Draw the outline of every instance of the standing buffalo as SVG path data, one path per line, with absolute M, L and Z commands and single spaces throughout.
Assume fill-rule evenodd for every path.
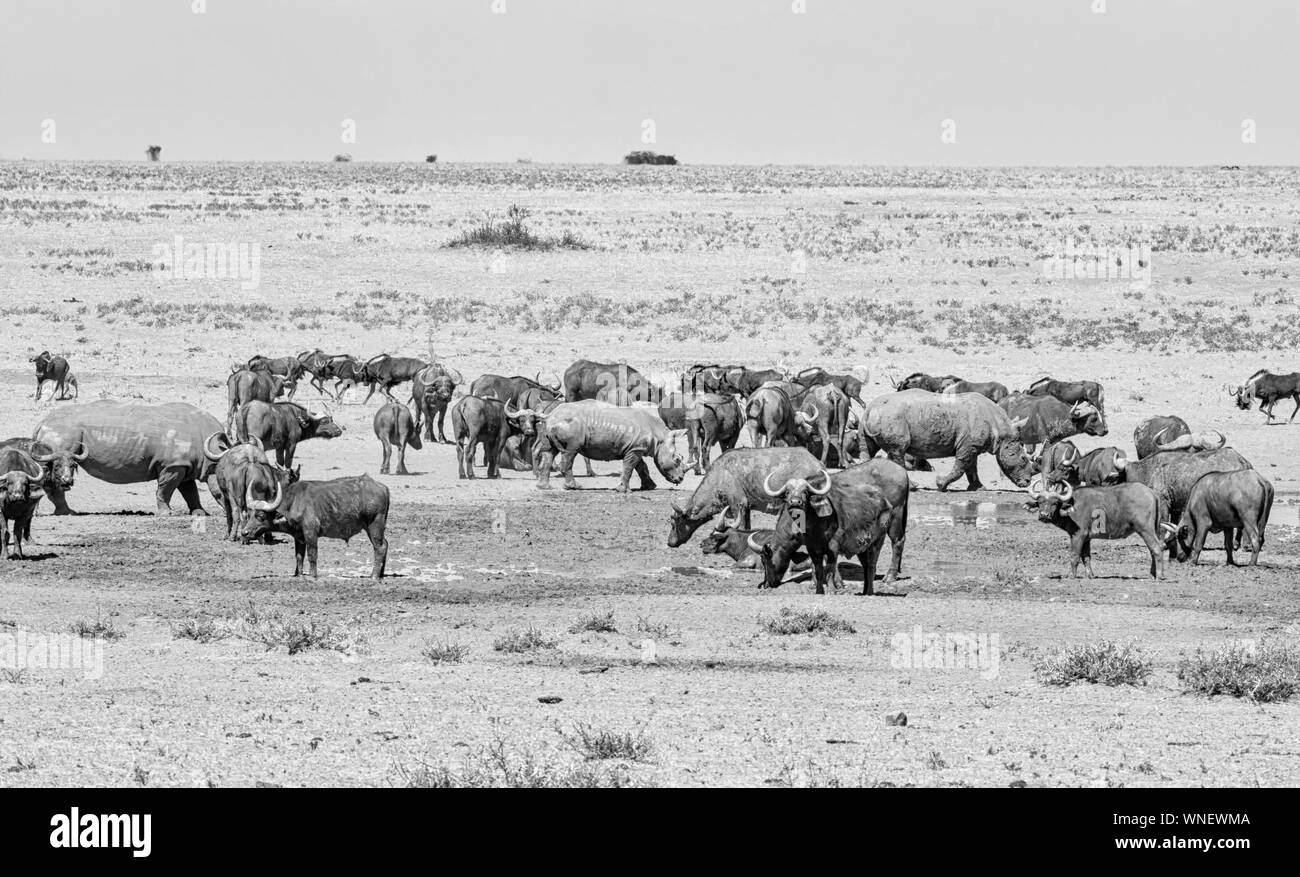
M 54 494 L 62 496 L 74 486 L 78 464 L 85 460 L 89 453 L 84 447 L 78 446 L 68 450 L 56 449 L 30 438 L 17 437 L 0 442 L 0 449 L 12 447 L 25 451 L 44 467 L 45 476 L 41 484 L 53 503 Z M 24 538 L 30 538 L 30 533 L 24 533 Z M 56 514 L 67 513 L 56 510 Z
M 806 445 L 815 437 L 820 441 L 820 460 L 823 468 L 826 464 L 833 443 L 836 449 L 842 466 L 850 465 L 844 448 L 850 408 L 848 397 L 835 384 L 813 385 L 803 396 L 794 413 L 797 434 Z
M 1138 461 L 1158 452 L 1160 443 L 1172 441 L 1182 436 L 1192 434 L 1189 426 L 1183 419 L 1173 415 L 1160 415 L 1146 418 L 1138 424 L 1134 432 L 1134 443 Z
M 405 462 L 405 453 L 407 445 L 419 451 L 422 447 L 419 429 L 406 406 L 393 402 L 383 406 L 376 412 L 373 422 L 374 431 L 382 446 L 381 474 L 389 473 L 393 448 L 397 448 L 398 465 L 396 475 L 409 475 Z
M 250 358 L 245 366 L 249 370 L 266 372 L 277 377 L 281 378 L 283 386 L 288 390 L 287 397 L 291 402 L 296 391 L 298 381 L 304 372 L 304 364 L 300 356 L 287 356 L 272 359 L 261 355 L 256 355 Z
M 430 442 L 434 442 L 434 420 L 437 419 L 438 441 L 448 443 L 444 429 L 444 425 L 447 408 L 454 394 L 456 385 L 461 382 L 459 372 L 448 370 L 437 363 L 416 374 L 412 381 L 411 401 L 415 408 L 415 427 L 418 435 L 422 425 L 427 417 L 426 437 Z
M 727 371 L 727 379 L 730 385 L 740 395 L 747 398 L 763 385 L 773 381 L 787 381 L 787 376 L 783 371 L 776 369 L 753 370 L 743 367 L 737 367 Z
M 1224 386 L 1234 398 L 1238 407 L 1244 410 L 1249 410 L 1251 406 L 1251 398 L 1260 399 L 1261 408 L 1267 415 L 1266 423 L 1273 423 L 1273 409 L 1276 403 L 1284 398 L 1289 398 L 1295 402 L 1296 407 L 1288 421 L 1292 422 L 1300 411 L 1300 373 L 1294 373 L 1279 375 L 1265 369 L 1255 372 L 1243 385 L 1236 387 Z
M 53 356 L 46 350 L 38 355 L 29 359 L 35 366 L 37 388 L 35 398 L 38 402 L 41 398 L 43 385 L 51 381 L 55 383 L 56 401 L 67 400 L 74 397 L 67 394 L 70 385 L 79 396 L 79 387 L 76 377 L 72 373 L 68 362 L 63 356 Z
M 1138 461 L 1130 461 L 1126 467 L 1125 478 L 1128 483 L 1144 483 L 1156 493 L 1167 512 L 1167 521 L 1180 520 L 1193 486 L 1200 477 L 1208 472 L 1227 471 L 1253 468 L 1249 462 L 1231 447 L 1213 451 L 1197 452 L 1160 452 Z
M 782 496 L 784 503 L 773 538 L 761 547 L 764 570 L 764 587 L 775 588 L 781 584 L 795 549 L 803 543 L 813 564 L 816 592 L 822 594 L 829 570 L 832 588 L 842 589 L 837 557 L 857 555 L 863 570 L 863 595 L 873 595 L 875 573 L 880 549 L 887 534 L 892 538 L 893 558 L 885 581 L 894 581 L 901 568 L 901 552 L 905 536 L 907 500 L 910 488 L 905 469 L 890 461 L 876 460 L 832 474 L 822 470 L 813 479 L 789 478 L 780 486 L 765 482 L 764 489 L 770 496 Z
M 242 405 L 253 401 L 272 402 L 282 394 L 285 386 L 285 379 L 266 369 L 257 369 L 241 368 L 231 372 L 227 379 L 228 396 L 227 429 L 228 433 L 237 439 L 241 437 L 236 428 L 236 417 Z
M 742 416 L 739 403 L 733 396 L 710 393 L 672 393 L 664 396 L 658 406 L 659 416 L 670 430 L 685 430 L 688 449 L 688 464 L 693 467 L 695 474 L 702 474 L 702 467 L 708 467 L 710 447 L 715 444 L 720 444 L 724 452 L 734 447 L 739 436 Z
M 1166 520 L 1166 510 L 1155 492 L 1142 484 L 1123 484 L 1111 486 L 1074 488 L 1067 483 L 1059 483 L 1048 490 L 1036 489 L 1032 494 L 1038 501 L 1038 516 L 1041 521 L 1053 524 L 1067 533 L 1071 538 L 1070 577 L 1077 577 L 1079 564 L 1083 562 L 1088 579 L 1095 578 L 1091 560 L 1091 542 L 1094 537 L 1109 540 L 1123 539 L 1136 533 L 1150 552 L 1150 575 L 1154 578 L 1164 578 L 1165 572 L 1161 526 Z
M 7 560 L 10 554 L 9 550 L 11 543 L 18 558 L 23 558 L 22 543 L 24 538 L 30 538 L 30 523 L 40 497 L 39 488 L 45 474 L 44 469 L 27 452 L 15 447 L 0 449 L 0 560 Z M 12 538 L 8 531 L 12 520 Z
M 370 385 L 370 389 L 363 403 L 368 402 L 377 389 L 392 402 L 398 401 L 392 396 L 392 388 L 403 382 L 411 380 L 420 372 L 430 365 L 426 361 L 411 357 L 394 357 L 388 354 L 379 354 L 366 362 L 362 368 L 363 380 Z
M 562 398 L 563 388 L 559 381 L 549 384 L 541 382 L 540 371 L 534 380 L 520 375 L 506 377 L 490 374 L 480 376 L 470 385 L 469 394 L 484 397 L 492 397 L 517 405 L 521 404 L 521 397 L 530 390 L 544 391 L 549 394 L 550 399 Z
M 638 371 L 624 363 L 610 364 L 578 359 L 564 372 L 563 383 L 565 399 L 570 402 L 585 400 L 598 400 L 621 406 L 629 405 L 633 402 L 656 402 L 662 392 Z
M 984 396 L 997 404 L 1008 397 L 1009 392 L 1005 385 L 997 382 L 975 382 L 960 380 L 949 384 L 941 392 L 951 394 L 970 393 L 976 393 Z
M 249 496 L 247 503 L 252 512 L 245 519 L 241 537 L 246 541 L 252 541 L 269 532 L 285 533 L 293 537 L 295 548 L 295 576 L 303 575 L 304 555 L 310 566 L 310 576 L 318 577 L 317 561 L 318 541 L 321 537 L 347 540 L 364 530 L 373 547 L 372 579 L 382 579 L 385 570 L 388 545 L 385 536 L 390 497 L 388 488 L 365 475 L 323 481 L 300 481 L 283 487 L 277 480 L 275 496 L 267 502 Z
M 856 401 L 865 408 L 865 402 L 861 396 L 863 381 L 851 375 L 843 374 L 838 375 L 829 373 L 819 367 L 813 367 L 796 374 L 793 380 L 807 389 L 817 386 L 831 385 L 839 389 L 850 401 Z
M 256 439 L 231 446 L 224 435 L 214 433 L 204 441 L 204 455 L 215 464 L 215 478 L 220 490 L 220 499 L 226 518 L 226 538 L 236 542 L 240 541 L 242 529 L 250 510 L 249 501 L 255 499 L 268 500 L 274 495 L 277 483 L 292 477 L 287 470 L 282 470 L 268 459 L 260 441 Z
M 1024 392 L 1028 395 L 1037 396 L 1051 396 L 1072 406 L 1083 401 L 1088 402 L 1104 415 L 1104 390 L 1099 383 L 1091 381 L 1061 381 L 1048 377 L 1035 382 Z
M 810 478 L 822 470 L 817 461 L 804 447 L 784 448 L 740 448 L 725 453 L 712 463 L 684 508 L 673 502 L 668 547 L 677 547 L 687 542 L 698 528 L 728 507 L 738 514 L 742 529 L 749 529 L 751 509 L 774 514 L 780 511 L 780 500 L 766 493 L 762 487 L 770 475 L 782 481 L 796 477 Z
M 104 400 L 53 412 L 37 426 L 33 438 L 50 448 L 52 453 L 81 453 L 80 465 L 89 475 L 117 485 L 157 480 L 156 496 L 158 513 L 167 515 L 172 494 L 178 489 L 192 513 L 203 513 L 196 483 L 205 481 L 216 498 L 221 494 L 213 476 L 215 466 L 202 452 L 205 439 L 223 428 L 214 417 L 187 403 L 142 404 Z M 72 514 L 61 488 L 47 491 L 57 514 Z
M 673 435 L 655 412 L 642 409 L 620 407 L 594 400 L 559 404 L 546 415 L 544 429 L 539 437 L 540 455 L 538 489 L 550 489 L 549 480 L 551 465 L 556 455 L 560 456 L 565 489 L 577 489 L 571 470 L 574 458 L 579 452 L 590 459 L 623 461 L 623 471 L 618 490 L 627 493 L 631 475 L 635 471 L 639 477 L 641 490 L 652 490 L 656 487 L 644 458 L 650 456 L 661 474 L 672 484 L 679 484 L 685 476 L 685 465 L 673 446 Z
M 963 474 L 967 477 L 969 491 L 982 488 L 977 469 L 978 455 L 985 453 L 993 454 L 1002 472 L 1021 488 L 1028 485 L 1034 467 L 1018 437 L 1018 427 L 999 406 L 979 394 L 942 395 L 916 389 L 884 395 L 870 402 L 860 424 L 860 437 L 863 454 L 868 459 L 883 449 L 892 461 L 902 465 L 905 454 L 910 454 L 920 459 L 952 457 L 955 461 L 952 472 L 935 480 L 938 490 L 944 491 Z
M 1254 469 L 1243 469 L 1230 472 L 1211 472 L 1200 477 L 1194 484 L 1177 527 L 1166 525 L 1177 541 L 1177 560 L 1198 563 L 1207 534 L 1223 531 L 1227 565 L 1235 565 L 1233 538 L 1235 529 L 1237 536 L 1237 548 L 1245 541 L 1252 553 L 1250 565 L 1255 567 L 1264 542 L 1265 531 L 1274 499 L 1274 486 Z
M 743 367 L 734 366 L 706 365 L 697 364 L 689 367 L 683 374 L 683 392 L 701 394 L 707 393 L 712 394 L 733 395 L 741 391 L 731 381 L 730 376 L 743 373 Z
M 239 412 L 239 435 L 246 441 L 257 438 L 265 448 L 276 450 L 276 463 L 283 467 L 292 468 L 297 446 L 300 442 L 313 438 L 330 439 L 340 437 L 342 429 L 329 414 L 314 414 L 296 403 L 254 401 L 243 404 Z
M 757 448 L 772 446 L 793 446 L 799 443 L 795 413 L 795 402 L 779 382 L 768 382 L 751 393 L 745 403 L 745 426 L 749 432 L 751 445 Z

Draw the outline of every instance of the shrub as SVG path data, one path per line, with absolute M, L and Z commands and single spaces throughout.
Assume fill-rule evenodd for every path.
M 530 627 L 524 630 L 511 629 L 494 641 L 493 647 L 496 651 L 508 653 L 520 653 L 538 649 L 555 648 L 556 640 L 547 636 L 535 627 Z
M 1184 690 L 1212 697 L 1221 694 L 1246 698 L 1256 702 L 1273 702 L 1289 700 L 1294 695 L 1300 682 L 1300 654 L 1295 649 L 1283 646 L 1263 645 L 1256 649 L 1235 644 L 1212 651 L 1197 649 L 1194 655 L 1181 659 L 1176 672 Z
M 824 633 L 831 636 L 857 633 L 851 622 L 836 617 L 821 609 L 810 611 L 798 611 L 789 607 L 783 607 L 776 616 L 758 619 L 760 624 L 768 633 L 776 635 L 788 635 L 818 633 Z
M 629 152 L 624 158 L 624 162 L 629 165 L 640 165 L 644 164 L 653 165 L 675 165 L 678 163 L 674 155 L 660 155 L 652 151 L 643 150 Z
M 1134 685 L 1145 684 L 1153 665 L 1134 644 L 1119 645 L 1109 640 L 1096 644 L 1067 645 L 1035 661 L 1034 672 L 1039 681 L 1046 685 L 1066 686 L 1081 681 L 1104 684 L 1110 686 L 1125 684 Z

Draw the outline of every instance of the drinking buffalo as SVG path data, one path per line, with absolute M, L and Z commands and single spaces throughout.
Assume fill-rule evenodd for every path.
M 1250 565 L 1255 567 L 1264 542 L 1265 531 L 1274 499 L 1274 486 L 1254 469 L 1242 469 L 1230 472 L 1211 472 L 1200 477 L 1193 486 L 1185 508 L 1176 528 L 1171 524 L 1166 525 L 1177 541 L 1177 560 L 1197 563 L 1206 538 L 1211 532 L 1223 532 L 1227 565 L 1234 565 L 1234 529 L 1238 548 L 1244 542 L 1252 553 Z

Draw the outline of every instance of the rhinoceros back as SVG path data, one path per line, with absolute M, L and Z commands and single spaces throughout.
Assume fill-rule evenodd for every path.
M 204 477 L 208 464 L 203 454 L 202 445 L 207 436 L 224 429 L 217 419 L 188 403 L 167 403 L 156 405 L 127 402 L 100 401 L 89 404 L 55 410 L 37 426 L 33 437 L 59 450 L 70 450 L 83 443 L 90 455 L 79 465 L 90 475 L 111 483 L 134 483 L 155 480 L 162 469 L 178 465 L 190 466 L 192 478 Z

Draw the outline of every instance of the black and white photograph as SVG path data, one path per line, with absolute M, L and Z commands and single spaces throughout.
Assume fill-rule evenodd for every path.
M 627 3 L 574 0 L 0 0 L 0 491 L 0 787 L 51 790 L 465 788 L 1259 789 L 1300 783 L 1300 20 L 1285 0 L 709 0 Z M 1128 810 L 1108 795 L 1092 832 L 1113 850 L 1174 839 L 1174 849 L 1250 848 L 1250 813 Z M 86 808 L 50 814 L 49 847 L 147 846 L 143 823 L 119 834 Z

